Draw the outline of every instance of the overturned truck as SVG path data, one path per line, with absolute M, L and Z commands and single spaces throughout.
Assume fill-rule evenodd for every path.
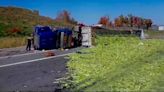
M 90 27 L 78 27 L 78 30 L 71 29 L 65 28 L 52 28 L 48 26 L 36 26 L 33 34 L 34 38 L 34 48 L 38 50 L 44 50 L 42 49 L 48 50 L 53 49 L 64 48 L 62 49 L 69 48 L 74 48 L 80 46 L 85 46 L 90 47 L 91 45 L 91 31 Z

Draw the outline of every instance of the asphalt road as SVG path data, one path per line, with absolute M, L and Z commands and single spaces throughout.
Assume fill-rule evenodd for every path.
M 76 48 L 66 51 L 53 50 L 53 51 L 56 55 L 56 56 L 49 57 L 45 57 L 45 52 L 37 53 L 33 53 L 25 55 L 4 57 L 5 58 L 1 57 L 0 60 L 0 92 L 7 91 L 46 91 L 53 92 L 57 87 L 58 89 L 58 84 L 54 81 L 57 79 L 66 76 L 67 71 L 66 66 L 68 59 L 67 59 L 64 57 L 68 55 L 67 54 L 75 52 L 80 49 L 83 49 L 81 48 Z
M 14 55 L 19 54 L 23 54 L 33 52 L 31 51 L 27 52 L 26 50 L 26 46 L 21 46 L 23 47 L 10 48 L 8 48 L 0 49 L 0 57 L 5 56 Z

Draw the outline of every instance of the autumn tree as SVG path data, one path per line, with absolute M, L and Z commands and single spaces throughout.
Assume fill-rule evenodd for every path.
M 101 17 L 98 23 L 99 24 L 101 24 L 105 26 L 108 26 L 110 21 L 109 22 L 109 17 L 108 16 L 104 16 L 102 17 Z
M 125 17 L 123 15 L 119 16 L 119 17 L 115 19 L 115 26 L 118 27 L 123 27 L 124 26 L 125 27 L 129 25 L 128 17 L 125 16 Z
M 124 20 L 123 22 L 124 26 L 129 27 L 129 23 L 128 16 L 127 18 L 125 15 Z
M 144 25 L 145 23 L 146 29 L 150 29 L 148 28 L 151 27 L 153 23 L 151 19 L 146 19 Z
M 128 18 L 129 27 L 133 27 L 133 16 L 134 15 L 130 14 L 129 13 Z
M 151 19 L 146 19 L 141 17 L 135 16 L 134 16 L 130 14 L 131 15 L 126 16 L 120 15 L 122 16 L 117 17 L 114 22 L 115 26 L 118 27 L 130 27 L 145 28 L 147 29 L 152 26 L 152 22 L 153 23 Z
M 66 23 L 77 24 L 77 20 L 76 22 L 71 16 L 70 12 L 66 11 L 68 10 L 64 10 L 58 14 L 55 20 L 58 22 L 62 22 Z
M 116 18 L 114 22 L 116 28 L 117 27 L 121 27 L 122 25 L 122 23 L 120 19 L 118 18 Z
M 124 24 L 124 16 L 122 15 L 120 15 L 118 19 L 120 20 L 120 25 L 123 26 Z

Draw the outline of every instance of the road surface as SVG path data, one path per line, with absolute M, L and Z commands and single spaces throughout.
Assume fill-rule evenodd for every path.
M 53 92 L 58 86 L 55 80 L 63 77 L 66 76 L 67 71 L 66 66 L 67 61 L 69 60 L 65 58 L 69 53 L 77 52 L 76 51 L 83 48 L 76 48 L 66 51 L 53 50 L 54 53 L 55 51 L 56 56 L 49 57 L 45 57 L 45 53 L 47 52 L 31 53 L 20 55 L 12 56 L 0 57 L 0 92 L 7 91 L 46 91 Z

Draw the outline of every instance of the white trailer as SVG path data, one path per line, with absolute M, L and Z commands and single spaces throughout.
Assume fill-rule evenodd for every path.
M 82 27 L 82 46 L 91 47 L 92 45 L 92 40 L 91 27 Z

